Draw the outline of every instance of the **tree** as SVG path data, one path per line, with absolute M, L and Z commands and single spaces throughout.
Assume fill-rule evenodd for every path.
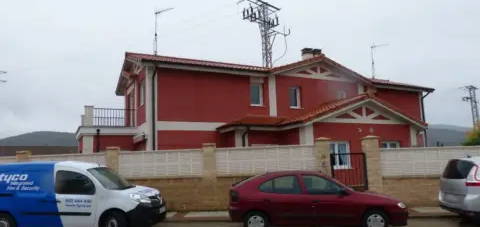
M 462 144 L 465 146 L 473 146 L 480 145 L 480 121 L 475 128 L 467 134 L 467 137 L 464 143 Z

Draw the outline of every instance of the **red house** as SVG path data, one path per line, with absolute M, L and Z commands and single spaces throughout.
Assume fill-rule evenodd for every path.
M 216 143 L 218 147 L 231 147 L 273 145 L 313 144 L 315 137 L 326 137 L 332 139 L 331 150 L 336 153 L 359 152 L 361 138 L 367 135 L 379 135 L 383 147 L 398 147 L 425 146 L 426 128 L 423 99 L 435 89 L 425 87 L 365 77 L 325 56 L 321 50 L 306 48 L 301 51 L 303 60 L 290 64 L 272 68 L 134 53 L 126 53 L 117 86 L 116 95 L 125 97 L 125 109 L 105 109 L 86 106 L 81 125 L 76 132 L 80 151 L 86 153 L 101 151 L 110 146 L 118 146 L 125 150 L 154 150 L 200 148 L 203 143 Z

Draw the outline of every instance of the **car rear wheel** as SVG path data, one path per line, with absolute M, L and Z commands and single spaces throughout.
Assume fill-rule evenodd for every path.
M 122 213 L 117 211 L 113 211 L 111 212 L 110 212 L 102 219 L 100 227 L 127 227 L 128 225 L 125 215 Z
M 244 222 L 244 227 L 268 227 L 269 225 L 269 221 L 267 217 L 264 213 L 260 212 L 251 212 L 245 217 Z
M 370 211 L 365 214 L 363 224 L 364 227 L 387 227 L 388 225 L 388 219 L 384 212 L 376 210 L 372 210 L 374 211 Z
M 7 214 L 0 214 L 0 227 L 16 227 L 16 224 L 11 216 Z

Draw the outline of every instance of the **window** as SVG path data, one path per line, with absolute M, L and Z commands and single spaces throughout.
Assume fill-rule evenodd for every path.
M 381 143 L 381 147 L 384 148 L 389 148 L 387 149 L 394 148 L 398 148 L 400 147 L 400 143 L 397 141 L 385 141 Z
M 350 157 L 349 152 L 350 154 L 349 148 L 349 144 L 346 142 L 334 142 L 330 144 L 330 151 L 333 156 L 331 160 L 331 162 L 332 166 L 336 169 L 346 169 L 351 168 Z
M 261 84 L 255 83 L 250 85 L 250 104 L 253 106 L 262 106 L 263 104 L 263 85 Z
M 294 176 L 284 176 L 282 177 L 278 177 L 274 179 L 267 181 L 260 185 L 259 190 L 266 193 L 288 194 L 300 194 L 301 191 L 296 177 Z
M 443 173 L 443 177 L 447 179 L 466 179 L 471 170 L 475 165 L 474 163 L 468 161 L 458 160 L 454 159 L 454 160 L 449 161 Z
M 146 90 L 145 89 L 145 80 L 143 80 L 140 84 L 140 89 L 139 93 L 140 101 L 139 99 L 140 106 L 144 105 L 145 103 Z
M 300 88 L 298 87 L 293 87 L 289 88 L 289 93 L 290 107 L 293 108 L 300 108 Z
M 345 91 L 341 90 L 337 91 L 337 100 L 343 99 L 347 98 L 347 95 Z
M 104 167 L 99 167 L 101 168 L 96 168 L 88 169 L 88 173 L 89 171 L 106 189 L 115 190 L 120 190 L 127 189 L 133 187 L 129 182 L 115 173 L 113 172 L 109 169 Z
M 95 187 L 92 181 L 86 176 L 79 173 L 68 171 L 58 171 L 56 174 L 55 190 L 57 194 L 61 194 L 84 195 L 91 195 L 95 194 Z
M 335 183 L 322 177 L 316 176 L 307 175 L 302 177 L 307 193 L 312 194 L 337 194 L 342 188 L 342 187 Z

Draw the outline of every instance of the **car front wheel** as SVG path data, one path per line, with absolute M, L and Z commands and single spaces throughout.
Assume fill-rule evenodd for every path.
M 113 212 L 109 212 L 103 219 L 100 226 L 103 227 L 127 227 L 128 225 L 125 215 L 120 212 L 114 211 Z
M 375 211 L 370 211 L 365 214 L 363 224 L 364 227 L 387 227 L 388 225 L 388 219 L 384 212 L 373 210 Z
M 267 217 L 264 213 L 260 212 L 251 212 L 245 217 L 244 222 L 244 227 L 267 227 L 269 226 L 269 222 Z
M 10 215 L 6 214 L 0 214 L 0 227 L 16 227 L 16 225 L 13 219 Z

